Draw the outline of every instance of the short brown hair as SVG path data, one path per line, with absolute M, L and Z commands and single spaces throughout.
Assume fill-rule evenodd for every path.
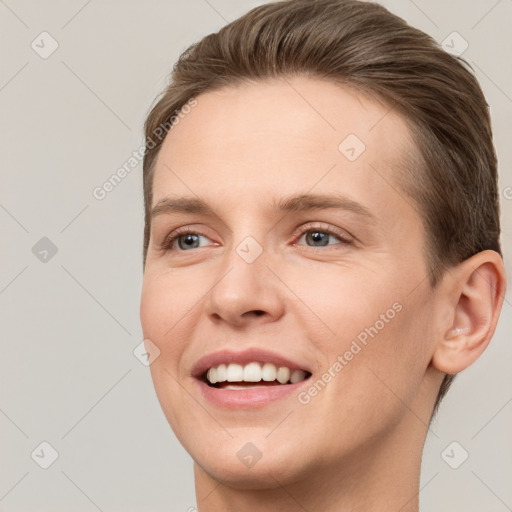
M 145 215 L 143 259 L 145 264 L 150 235 L 153 173 L 163 138 L 155 142 L 152 137 L 161 126 L 169 126 L 170 121 L 191 98 L 222 87 L 294 75 L 303 75 L 323 79 L 369 93 L 402 115 L 408 124 L 419 155 L 417 168 L 412 167 L 406 180 L 401 180 L 402 187 L 413 199 L 422 215 L 425 226 L 430 283 L 433 288 L 446 270 L 481 251 L 491 249 L 501 254 L 497 176 L 497 160 L 493 144 L 489 110 L 482 91 L 467 62 L 444 51 L 435 40 L 378 4 L 354 0 L 288 0 L 270 3 L 257 7 L 185 50 L 174 67 L 169 84 L 147 118 L 145 125 L 146 141 L 153 143 L 144 155 L 143 172 Z M 447 374 L 442 382 L 434 408 L 434 416 L 455 375 Z

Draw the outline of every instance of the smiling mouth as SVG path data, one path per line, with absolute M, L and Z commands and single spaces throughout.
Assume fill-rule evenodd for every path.
M 203 375 L 203 380 L 208 386 L 219 389 L 226 389 L 239 390 L 253 388 L 258 388 L 272 386 L 279 386 L 298 383 L 307 379 L 311 376 L 310 372 L 300 369 L 291 369 L 285 366 L 277 366 L 272 363 L 252 362 L 242 365 L 234 363 L 224 364 L 209 368 Z

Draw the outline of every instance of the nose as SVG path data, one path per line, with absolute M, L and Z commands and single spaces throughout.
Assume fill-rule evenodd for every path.
M 226 259 L 205 301 L 206 312 L 215 324 L 224 322 L 234 327 L 243 327 L 252 324 L 258 325 L 278 320 L 284 313 L 284 295 L 283 284 L 267 266 L 268 260 L 264 251 L 255 261 L 247 262 L 234 248 Z

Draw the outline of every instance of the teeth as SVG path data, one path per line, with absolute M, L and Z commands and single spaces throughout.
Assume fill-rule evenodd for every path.
M 268 386 L 259 386 L 257 385 L 249 386 L 237 384 L 233 384 L 231 385 L 227 385 L 222 388 L 222 389 L 229 390 L 238 390 L 245 389 L 264 388 Z
M 235 363 L 225 364 L 221 364 L 217 367 L 208 368 L 206 378 L 212 384 L 224 382 L 247 382 L 256 383 L 262 381 L 271 382 L 277 380 L 280 384 L 295 383 L 305 380 L 307 373 L 303 370 L 291 370 L 286 367 L 278 367 L 271 363 L 260 364 L 259 362 L 251 362 L 244 366 Z M 227 385 L 223 389 L 235 389 L 240 387 Z
M 207 373 L 207 379 L 213 384 L 217 382 L 217 372 L 216 368 L 210 368 Z
M 262 368 L 258 363 L 254 362 L 245 366 L 243 370 L 243 380 L 246 382 L 259 382 L 262 377 Z
M 290 382 L 293 383 L 299 382 L 305 379 L 307 373 L 302 370 L 294 370 L 291 374 L 290 378 Z
M 237 364 L 229 364 L 227 367 L 227 381 L 230 382 L 238 382 L 243 381 L 243 377 L 244 371 L 242 366 Z
M 290 376 L 290 370 L 286 367 L 280 367 L 277 371 L 277 379 L 281 384 L 285 384 L 289 380 Z
M 227 366 L 224 364 L 220 364 L 216 369 L 216 376 L 217 382 L 225 382 L 227 379 Z
M 276 380 L 277 372 L 277 370 L 274 364 L 270 363 L 266 363 L 263 365 L 262 372 L 262 380 L 264 381 L 268 381 L 270 382 Z

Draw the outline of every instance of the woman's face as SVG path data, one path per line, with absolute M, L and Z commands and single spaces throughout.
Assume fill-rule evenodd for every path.
M 217 480 L 248 487 L 270 484 L 294 482 L 307 475 L 360 460 L 377 449 L 390 451 L 411 435 L 421 446 L 441 377 L 430 364 L 435 339 L 436 295 L 428 283 L 423 224 L 414 202 L 397 185 L 398 170 L 411 143 L 406 123 L 385 105 L 330 83 L 303 77 L 228 88 L 200 95 L 194 108 L 169 132 L 158 156 L 153 185 L 153 214 L 141 302 L 141 322 L 148 347 L 156 345 L 161 353 L 150 366 L 158 399 L 174 432 L 202 471 Z

